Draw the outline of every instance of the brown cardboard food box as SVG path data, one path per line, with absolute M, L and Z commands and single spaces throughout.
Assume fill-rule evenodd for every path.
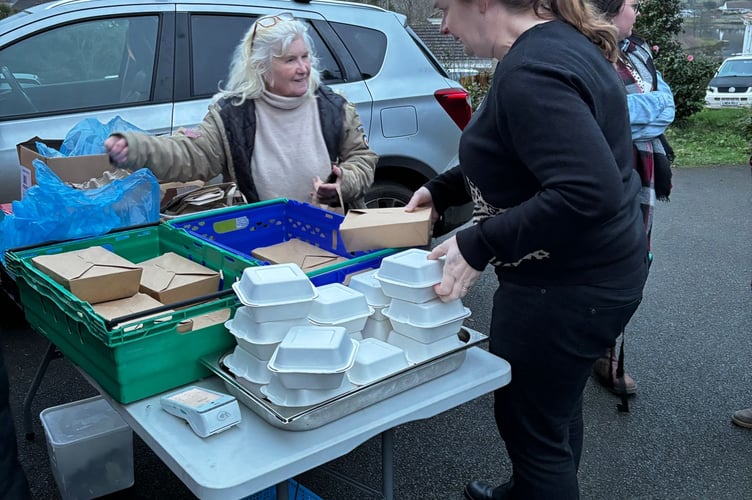
M 51 255 L 43 255 L 32 258 L 32 262 L 36 268 L 48 275 L 55 281 L 63 286 L 80 299 L 94 304 L 129 297 L 138 292 L 142 271 L 140 266 L 100 246 L 95 246 L 84 249 Z
M 144 311 L 148 311 L 163 305 L 162 303 L 143 293 L 137 293 L 132 296 L 112 301 L 104 302 L 92 305 L 93 310 L 105 319 L 110 320 Z M 146 315 L 138 319 L 146 319 L 157 314 Z M 171 319 L 167 315 L 164 320 Z M 164 312 L 160 312 L 159 314 L 164 314 Z M 117 324 L 115 328 L 120 327 Z
M 431 208 L 425 208 L 419 209 L 413 212 L 405 212 L 403 207 L 392 208 L 358 209 L 351 209 L 346 215 L 339 228 L 340 235 L 348 252 L 377 249 L 422 246 L 430 243 L 431 223 Z
M 266 261 L 273 264 L 292 263 L 296 263 L 305 273 L 315 270 L 333 265 L 342 262 L 346 262 L 348 259 L 308 243 L 299 239 L 294 238 L 284 242 L 264 247 L 258 247 L 252 250 L 252 256 L 260 260 Z
M 140 291 L 149 295 L 164 304 L 170 304 L 210 294 L 218 291 L 220 279 L 219 273 L 202 265 L 172 252 L 168 252 L 159 256 L 140 263 L 144 270 L 141 280 Z
M 21 172 L 21 190 L 22 196 L 32 185 L 36 184 L 35 170 L 32 163 L 35 158 L 42 161 L 57 175 L 65 182 L 76 183 L 82 183 L 94 178 L 101 177 L 104 172 L 112 168 L 107 154 L 75 156 L 67 157 L 46 157 L 39 154 L 36 147 L 36 142 L 41 142 L 50 147 L 59 150 L 63 140 L 57 139 L 42 139 L 36 136 L 26 141 L 16 145 Z

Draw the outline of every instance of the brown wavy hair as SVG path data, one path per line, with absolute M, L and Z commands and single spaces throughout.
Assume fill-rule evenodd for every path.
M 616 28 L 594 9 L 592 5 L 586 0 L 496 0 L 510 11 L 517 12 L 523 12 L 531 10 L 541 19 L 558 19 L 573 26 L 587 37 L 600 48 L 606 58 L 613 63 L 617 60 L 619 52 Z

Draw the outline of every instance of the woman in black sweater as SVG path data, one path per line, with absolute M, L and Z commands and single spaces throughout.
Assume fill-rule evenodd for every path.
M 583 0 L 436 0 L 435 6 L 443 12 L 442 31 L 460 40 L 469 55 L 500 59 L 489 92 L 463 134 L 460 144 L 460 166 L 438 177 L 416 191 L 407 209 L 430 204 L 440 213 L 449 206 L 473 200 L 476 224 L 460 231 L 433 250 L 429 258 L 446 257 L 443 280 L 435 289 L 445 301 L 463 296 L 490 263 L 499 279 L 491 321 L 490 350 L 512 364 L 512 382 L 495 393 L 495 419 L 513 465 L 512 480 L 496 487 L 481 481 L 469 482 L 464 492 L 466 499 L 579 499 L 577 472 L 583 441 L 582 394 L 594 361 L 612 344 L 639 305 L 647 273 L 647 248 L 638 199 L 640 180 L 633 168 L 632 142 L 624 87 L 612 65 L 619 51 L 613 26 L 597 18 Z

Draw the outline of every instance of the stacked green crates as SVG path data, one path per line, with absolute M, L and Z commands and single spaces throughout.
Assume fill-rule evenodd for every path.
M 225 329 L 223 318 L 232 316 L 240 304 L 231 289 L 232 282 L 239 278 L 246 267 L 257 264 L 163 224 L 159 224 L 112 233 L 102 236 L 6 252 L 6 263 L 9 273 L 15 277 L 21 302 L 30 325 L 56 345 L 61 352 L 90 376 L 118 402 L 127 403 L 154 395 L 212 374 L 198 361 L 204 355 L 233 348 L 236 339 Z M 175 310 L 165 311 L 113 325 L 95 312 L 89 303 L 80 300 L 33 265 L 32 257 L 78 250 L 93 246 L 101 246 L 135 263 L 159 256 L 167 252 L 173 252 L 221 273 L 220 291 L 198 303 Z

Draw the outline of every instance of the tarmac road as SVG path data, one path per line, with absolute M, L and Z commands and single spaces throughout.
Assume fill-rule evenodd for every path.
M 617 399 L 594 382 L 585 391 L 585 447 L 579 475 L 583 499 L 752 499 L 752 431 L 733 426 L 729 418 L 732 411 L 752 404 L 752 185 L 749 166 L 676 169 L 672 202 L 658 205 L 653 239 L 655 259 L 642 304 L 628 330 L 626 367 L 638 382 L 638 394 L 630 400 L 631 413 L 616 412 Z M 510 465 L 492 419 L 492 397 L 488 395 L 436 417 L 400 426 L 395 431 L 395 496 L 402 500 L 435 499 L 460 499 L 463 485 L 476 477 L 500 483 L 510 474 Z M 20 459 L 29 478 L 34 499 L 60 498 L 51 472 L 39 412 L 48 407 L 94 395 L 94 391 L 65 359 L 52 361 L 33 402 L 35 441 L 23 439 L 22 401 L 46 346 L 46 340 L 26 327 L 8 303 L 3 303 L 0 327 L 11 384 L 11 398 L 19 439 Z M 194 498 L 181 482 L 137 437 L 135 441 L 135 486 L 108 498 L 171 499 Z M 376 488 L 380 487 L 380 449 L 378 437 L 330 464 Z M 495 277 L 487 271 L 465 301 L 473 313 L 467 325 L 487 333 Z M 350 500 L 366 496 L 316 469 L 297 478 L 307 487 L 327 500 Z M 263 453 L 250 445 L 249 453 Z

